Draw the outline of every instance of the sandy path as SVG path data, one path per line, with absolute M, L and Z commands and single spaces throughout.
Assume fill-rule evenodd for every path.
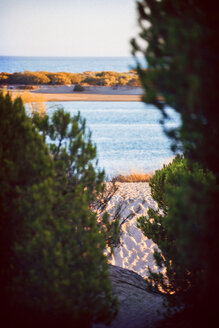
M 149 207 L 157 208 L 157 205 L 153 199 L 150 192 L 150 188 L 148 183 L 119 183 L 119 188 L 108 203 L 106 209 L 112 218 L 115 216 L 116 212 L 121 224 L 121 244 L 115 248 L 114 255 L 108 259 L 110 264 L 131 270 L 137 273 L 143 277 L 148 277 L 148 266 L 155 271 L 159 271 L 159 270 L 155 263 L 153 256 L 153 252 L 157 245 L 151 240 L 144 236 L 140 229 L 137 226 L 137 218 L 143 215 L 146 215 Z M 107 250 L 105 254 L 110 254 Z

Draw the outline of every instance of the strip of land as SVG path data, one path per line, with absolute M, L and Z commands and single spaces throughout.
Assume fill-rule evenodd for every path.
M 73 91 L 73 86 L 68 86 L 39 86 L 37 89 L 28 91 L 32 94 L 42 95 L 45 102 L 54 101 L 141 101 L 141 99 L 143 92 L 140 87 L 136 87 L 120 86 L 116 87 L 98 86 L 90 86 L 86 87 L 84 91 L 77 92 Z M 10 93 L 11 93 L 15 96 L 21 96 L 27 90 L 18 90 L 12 86 L 10 89 Z
M 85 94 L 70 94 L 72 95 L 66 94 L 44 94 L 45 100 L 45 101 L 49 102 L 50 101 L 94 101 L 94 102 L 98 101 L 102 101 L 115 102 L 113 101 L 130 102 L 137 101 L 137 102 L 141 101 L 141 96 L 131 95 L 107 95 L 93 94 L 89 94 L 83 93 Z

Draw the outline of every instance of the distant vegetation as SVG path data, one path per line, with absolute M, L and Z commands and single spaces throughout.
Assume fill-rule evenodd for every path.
M 26 71 L 22 73 L 10 73 L 4 72 L 0 73 L 0 85 L 8 85 L 12 84 L 27 85 L 62 85 L 77 84 L 86 85 L 109 86 L 130 86 L 135 87 L 140 86 L 140 81 L 136 72 L 135 71 L 131 71 L 124 73 L 120 73 L 112 71 L 94 72 L 89 71 L 82 73 L 68 73 L 64 72 L 52 73 L 43 71 L 39 72 L 34 72 Z

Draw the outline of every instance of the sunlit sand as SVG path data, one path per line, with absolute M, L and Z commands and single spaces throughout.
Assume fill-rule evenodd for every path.
M 123 268 L 131 270 L 139 274 L 144 278 L 148 276 L 148 266 L 154 271 L 160 271 L 156 264 L 153 256 L 153 252 L 158 246 L 151 240 L 144 236 L 140 229 L 137 226 L 137 218 L 143 215 L 146 215 L 149 207 L 157 208 L 157 204 L 152 198 L 149 185 L 147 182 L 138 182 L 136 183 L 118 183 L 119 188 L 108 203 L 106 209 L 112 218 L 115 216 L 116 212 L 121 224 L 121 234 L 120 245 L 116 247 L 112 256 L 109 255 L 109 250 L 106 250 L 106 255 L 108 255 L 108 262 L 113 265 L 119 266 Z
M 86 87 L 85 91 L 79 92 L 73 92 L 73 86 L 64 85 L 66 86 L 41 86 L 37 89 L 33 91 L 30 91 L 30 93 L 39 94 L 43 95 L 45 101 L 141 101 L 142 93 L 142 89 L 138 87 L 130 87 L 124 86 L 114 87 L 96 86 Z M 22 90 L 10 89 L 10 92 L 19 96 L 24 92 Z

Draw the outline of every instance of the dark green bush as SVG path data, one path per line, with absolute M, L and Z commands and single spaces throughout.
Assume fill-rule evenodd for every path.
M 77 91 L 81 92 L 85 90 L 86 89 L 82 86 L 78 84 L 76 84 L 73 89 L 73 91 Z
M 183 157 L 177 156 L 171 164 L 163 166 L 162 170 L 157 170 L 149 183 L 152 195 L 158 206 L 157 210 L 149 208 L 148 213 L 148 217 L 142 217 L 138 219 L 139 225 L 145 235 L 150 238 L 158 245 L 159 249 L 155 251 L 154 256 L 158 266 L 167 268 L 165 274 L 158 274 L 150 270 L 149 283 L 157 290 L 161 290 L 169 295 L 169 305 L 186 305 L 186 310 L 195 305 L 206 311 L 209 304 L 209 300 L 207 296 L 214 294 L 214 287 L 217 281 L 217 276 L 215 275 L 216 265 L 213 257 L 217 255 L 218 240 L 212 238 L 212 233 L 216 227 L 216 218 L 214 214 L 217 208 L 219 211 L 219 206 L 215 204 L 215 198 L 218 192 L 215 176 L 210 172 L 206 172 L 197 164 L 189 168 L 187 161 Z
M 149 69 L 144 69 L 136 56 L 137 70 L 145 93 L 143 99 L 146 103 L 153 104 L 163 112 L 162 124 L 168 119 L 166 107 L 173 107 L 181 116 L 181 126 L 177 129 L 168 130 L 164 124 L 164 129 L 173 142 L 172 149 L 182 151 L 186 159 L 183 170 L 175 161 L 170 170 L 165 168 L 154 179 L 155 185 L 151 188 L 165 189 L 160 193 L 161 197 L 160 209 L 166 203 L 164 218 L 150 209 L 149 215 L 151 219 L 155 218 L 152 225 L 146 220 L 140 222 L 144 231 L 158 241 L 158 245 L 164 254 L 164 260 L 156 253 L 156 258 L 167 266 L 167 274 L 170 280 L 170 290 L 175 291 L 171 298 L 176 305 L 184 304 L 184 310 L 177 318 L 185 318 L 183 322 L 178 321 L 178 326 L 172 321 L 172 327 L 202 327 L 218 325 L 217 307 L 214 298 L 218 293 L 217 259 L 219 255 L 218 221 L 219 175 L 218 128 L 219 118 L 217 108 L 219 101 L 219 94 L 216 88 L 218 84 L 218 74 L 216 68 L 218 64 L 216 53 L 219 45 L 217 30 L 218 14 L 215 0 L 209 5 L 197 0 L 190 1 L 156 0 L 143 0 L 138 2 L 138 17 L 141 31 L 136 39 L 132 40 L 133 54 L 143 54 Z M 150 280 L 154 284 L 166 284 L 162 276 L 152 275 Z M 159 193 L 153 195 L 159 199 Z M 147 47 L 143 47 L 144 42 Z
M 111 286 L 108 276 L 106 259 L 103 254 L 105 246 L 104 238 L 96 222 L 96 217 L 88 208 L 102 187 L 103 173 L 98 171 L 95 165 L 96 148 L 92 145 L 90 134 L 86 134 L 85 121 L 78 115 L 72 118 L 60 108 L 51 117 L 34 114 L 32 118 L 27 117 L 20 98 L 12 102 L 8 94 L 6 97 L 0 95 L 0 210 L 1 214 L 0 231 L 0 245 L 1 265 L 0 269 L 1 295 L 3 300 L 1 321 L 9 328 L 20 324 L 24 327 L 52 326 L 57 327 L 71 327 L 90 326 L 92 322 L 109 322 L 115 314 L 115 300 L 111 292 Z M 50 140 L 48 147 L 44 140 Z

